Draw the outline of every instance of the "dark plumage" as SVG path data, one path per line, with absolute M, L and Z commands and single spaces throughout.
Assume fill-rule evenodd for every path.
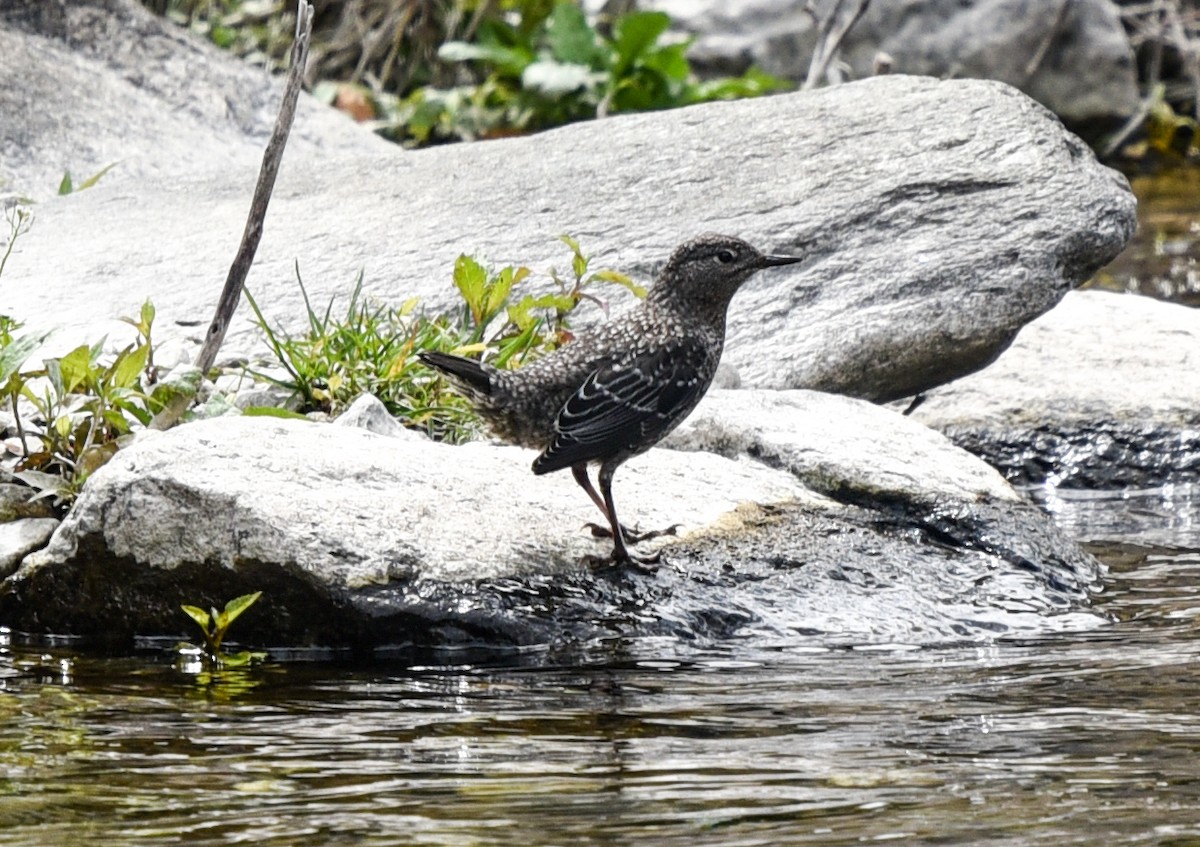
M 422 361 L 442 372 L 471 399 L 482 417 L 501 439 L 543 451 L 532 464 L 535 475 L 570 467 L 574 477 L 606 516 L 614 542 L 614 560 L 629 561 L 626 535 L 617 518 L 611 491 L 613 472 L 627 459 L 650 448 L 684 420 L 711 385 L 723 348 L 727 307 L 737 289 L 759 269 L 801 261 L 799 257 L 766 256 L 739 238 L 707 234 L 680 246 L 673 253 L 645 300 L 626 315 L 600 326 L 549 355 L 515 371 L 505 371 L 461 357 L 435 352 L 419 353 Z M 598 493 L 586 475 L 588 463 L 599 462 Z

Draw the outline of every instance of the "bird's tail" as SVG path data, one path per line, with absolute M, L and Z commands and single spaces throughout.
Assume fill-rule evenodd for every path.
M 459 356 L 432 351 L 423 351 L 418 353 L 418 358 L 425 364 L 444 373 L 470 390 L 484 396 L 490 395 L 492 391 L 491 377 L 486 369 L 479 362 Z

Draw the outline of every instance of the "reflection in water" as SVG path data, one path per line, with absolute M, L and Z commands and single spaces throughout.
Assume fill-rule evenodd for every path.
M 1157 174 L 1138 176 L 1131 179 L 1131 186 L 1138 200 L 1139 228 L 1131 242 L 1115 261 L 1098 274 L 1090 285 L 1111 290 L 1134 292 L 1191 306 L 1200 306 L 1200 269 L 1196 266 L 1200 253 L 1200 167 L 1192 165 Z
M 585 663 L 572 667 L 396 667 L 306 663 L 272 664 L 199 678 L 160 653 L 120 660 L 75 655 L 63 648 L 31 650 L 0 640 L 0 845 L 109 844 L 759 845 L 853 844 L 884 839 L 909 844 L 1200 844 L 1200 682 L 1197 677 L 1200 554 L 1128 543 L 1095 549 L 1110 564 L 1110 579 L 1097 604 L 1113 623 L 1090 632 L 930 648 L 691 646 L 662 641 L 594 645 Z

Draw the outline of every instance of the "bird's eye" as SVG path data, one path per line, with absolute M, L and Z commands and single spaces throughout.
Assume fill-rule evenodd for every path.
M 735 255 L 732 250 L 722 249 L 716 253 L 716 257 L 719 262 L 723 264 L 729 264 L 735 261 Z

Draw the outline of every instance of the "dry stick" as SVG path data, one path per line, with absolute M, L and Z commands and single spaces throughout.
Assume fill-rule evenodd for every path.
M 818 39 L 806 78 L 800 90 L 812 90 L 826 73 L 829 65 L 839 49 L 842 40 L 867 10 L 871 0 L 857 0 L 858 5 L 851 13 L 843 26 L 835 30 L 834 24 L 842 8 L 843 0 L 838 0 L 825 18 L 818 21 Z M 814 18 L 818 19 L 811 0 L 804 9 Z
M 263 232 L 263 223 L 293 119 L 309 50 L 313 7 L 305 0 L 298 0 L 296 34 L 291 53 L 291 67 L 287 76 L 283 99 L 271 138 L 266 148 L 242 240 L 230 269 L 213 318 L 195 365 L 203 378 L 213 365 L 234 313 L 240 301 L 245 282 Z M 193 395 L 185 393 L 175 397 L 151 422 L 150 429 L 167 430 L 176 423 L 193 400 Z
M 1195 119 L 1200 120 L 1200 45 L 1195 38 L 1189 37 L 1179 3 L 1177 2 L 1168 5 L 1165 11 L 1165 32 L 1180 55 L 1185 74 L 1189 77 L 1192 85 L 1193 111 Z
M 1142 127 L 1160 96 L 1157 90 L 1160 80 L 1163 52 L 1163 35 L 1162 16 L 1165 12 L 1162 4 L 1156 3 L 1147 11 L 1158 19 L 1158 26 L 1151 41 L 1151 54 L 1147 71 L 1146 92 L 1137 109 L 1107 142 L 1099 154 L 1101 160 L 1107 160 L 1114 156 L 1136 131 Z
M 1026 85 L 1040 67 L 1044 60 L 1053 42 L 1058 36 L 1065 19 L 1067 12 L 1071 6 L 1072 0 L 1061 0 L 1052 25 L 1048 29 L 1038 48 L 1023 70 L 1023 78 L 1018 87 Z

